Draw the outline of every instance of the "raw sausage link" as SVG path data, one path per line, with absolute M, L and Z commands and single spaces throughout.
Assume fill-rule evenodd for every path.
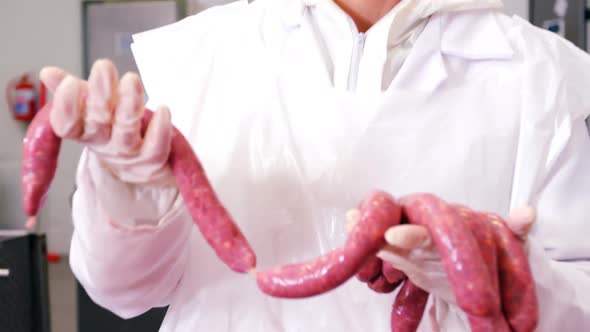
M 56 135 L 49 124 L 49 110 L 52 104 L 48 103 L 35 117 L 28 127 L 23 143 L 23 161 L 21 167 L 21 174 L 22 202 L 25 213 L 29 216 L 33 217 L 37 215 L 40 207 L 44 202 L 52 180 L 55 176 L 61 144 L 61 138 Z
M 391 317 L 391 332 L 413 332 L 417 330 L 423 315 L 429 295 L 429 293 L 416 286 L 408 279 L 406 279 L 396 298 L 392 308 Z
M 496 295 L 491 278 L 475 237 L 461 217 L 452 207 L 434 195 L 428 194 L 419 194 L 405 197 L 401 200 L 404 212 L 412 224 L 416 224 L 424 226 L 428 229 L 437 247 L 454 293 L 458 304 L 467 314 L 471 322 L 479 321 L 479 317 L 492 318 L 500 311 L 500 304 Z
M 409 223 L 421 224 L 419 220 L 413 219 L 417 215 L 431 215 L 440 218 L 436 209 L 452 209 L 455 216 L 455 232 L 464 232 L 463 236 L 472 237 L 477 245 L 473 252 L 473 256 L 481 258 L 484 264 L 483 277 L 490 280 L 489 292 L 493 298 L 489 302 L 502 303 L 505 308 L 498 307 L 485 315 L 469 315 L 471 330 L 479 332 L 486 331 L 533 331 L 538 321 L 537 301 L 527 259 L 521 243 L 506 226 L 500 217 L 490 214 L 478 213 L 460 205 L 448 205 L 435 197 L 426 194 L 426 202 L 422 201 L 422 212 L 417 208 L 418 213 L 414 213 L 414 217 L 410 216 Z M 422 318 L 428 296 L 428 293 L 420 289 L 407 280 L 398 295 L 392 309 L 391 320 L 392 332 L 412 332 L 416 330 Z M 379 276 L 370 282 L 369 286 L 378 293 L 385 290 L 380 278 L 385 277 L 391 283 L 406 277 L 402 273 L 389 264 L 383 262 Z M 424 199 L 421 194 L 401 199 L 405 210 L 401 220 L 408 221 L 407 202 L 418 199 Z M 459 294 L 471 291 L 468 282 L 465 289 Z M 426 223 L 436 223 L 435 219 Z M 415 204 L 414 208 L 421 204 Z
M 361 219 L 353 228 L 344 246 L 315 259 L 300 263 L 281 266 L 257 273 L 257 282 L 260 289 L 265 293 L 274 297 L 297 298 L 315 296 L 333 289 L 337 287 L 355 275 L 363 266 L 369 257 L 375 256 L 385 243 L 384 234 L 388 228 L 400 223 L 401 213 L 401 208 L 394 200 L 392 196 L 384 192 L 374 191 L 360 204 Z
M 494 289 L 499 292 L 499 282 L 497 274 L 497 259 L 495 238 L 493 231 L 488 223 L 486 218 L 482 218 L 479 214 L 464 206 L 458 205 L 453 205 L 456 211 L 463 219 L 475 237 L 479 245 L 479 250 L 482 255 L 487 266 Z
M 247 272 L 255 268 L 256 264 L 256 256 L 243 234 L 228 212 L 220 201 L 211 185 L 201 164 L 191 146 L 178 129 L 173 128 L 169 163 L 175 176 L 178 187 L 187 208 L 203 236 L 216 253 L 232 270 L 242 273 Z M 146 110 L 142 127 L 146 128 L 154 113 Z
M 479 246 L 478 250 L 481 254 L 487 267 L 487 274 L 491 280 L 491 286 L 493 290 L 494 301 L 501 303 L 500 294 L 500 289 L 498 277 L 498 265 L 496 245 L 496 240 L 492 229 L 486 218 L 482 218 L 479 214 L 464 206 L 458 205 L 452 205 L 458 215 L 460 215 L 476 239 Z M 473 331 L 482 331 L 499 332 L 501 331 L 510 332 L 510 329 L 500 306 L 497 311 L 493 316 L 487 317 L 471 317 L 470 323 Z
M 508 322 L 513 331 L 518 332 L 525 332 L 534 331 L 538 323 L 538 300 L 536 296 L 535 285 L 530 268 L 527 256 L 521 242 L 506 225 L 504 221 L 498 216 L 493 214 L 482 214 L 482 217 L 488 220 L 494 232 L 497 245 L 498 255 L 499 274 L 502 304 L 507 317 Z
M 382 260 L 375 256 L 368 259 L 362 267 L 357 274 L 358 279 L 363 282 L 369 282 L 378 278 L 381 274 Z
M 256 256 L 244 236 L 216 196 L 199 161 L 190 145 L 178 130 L 174 127 L 169 163 L 176 178 L 179 189 L 186 205 L 194 221 L 207 241 L 213 248 L 220 259 L 236 272 L 244 273 L 254 268 L 256 264 Z M 36 116 L 29 127 L 24 143 L 24 152 L 22 166 L 23 203 L 25 212 L 32 217 L 36 215 L 50 186 L 56 171 L 61 139 L 55 135 L 49 121 L 49 114 L 51 110 L 51 104 L 47 104 Z M 142 124 L 144 133 L 154 113 L 146 109 Z
M 369 288 L 376 292 L 376 293 L 380 293 L 384 294 L 393 292 L 401 283 L 402 282 L 401 280 L 395 283 L 390 283 L 383 275 L 379 275 L 376 279 L 369 282 L 368 284 Z
M 404 273 L 400 271 L 387 262 L 383 262 L 382 269 L 382 273 L 389 283 L 395 284 L 401 281 L 406 277 Z
M 369 288 L 378 293 L 391 293 L 399 286 L 405 277 L 403 273 L 394 268 L 389 264 L 384 262 L 379 258 L 373 255 L 365 264 L 357 274 L 357 278 L 362 282 L 367 283 Z

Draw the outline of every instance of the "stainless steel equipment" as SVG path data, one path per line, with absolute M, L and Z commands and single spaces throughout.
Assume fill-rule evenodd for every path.
M 98 58 L 107 58 L 113 61 L 121 75 L 128 71 L 138 72 L 130 47 L 133 34 L 176 22 L 179 18 L 180 9 L 176 0 L 149 1 L 131 1 L 85 1 L 83 5 L 84 69 L 87 78 L 91 66 Z
M 530 21 L 537 26 L 545 28 L 561 35 L 575 44 L 582 49 L 588 50 L 588 25 L 589 13 L 587 0 L 530 0 Z

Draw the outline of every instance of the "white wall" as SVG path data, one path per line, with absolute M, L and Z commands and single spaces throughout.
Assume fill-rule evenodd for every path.
M 0 228 L 20 228 L 26 218 L 21 211 L 20 193 L 20 165 L 22 142 L 26 126 L 13 120 L 4 98 L 4 92 L 6 81 L 24 71 L 32 71 L 36 73 L 45 65 L 55 65 L 66 69 L 76 75 L 80 75 L 82 70 L 81 25 L 81 0 L 0 0 L 0 7 L 0 110 L 0 205 Z M 72 229 L 71 216 L 68 204 L 68 198 L 74 183 L 74 173 L 80 151 L 78 146 L 65 143 L 62 150 L 58 172 L 45 207 L 39 217 L 41 230 L 47 233 L 48 237 L 49 250 L 64 253 L 68 252 Z
M 506 11 L 508 13 L 512 15 L 513 14 L 517 15 L 525 19 L 529 19 L 529 0 L 503 0 Z M 539 1 L 549 1 L 547 0 L 536 0 Z

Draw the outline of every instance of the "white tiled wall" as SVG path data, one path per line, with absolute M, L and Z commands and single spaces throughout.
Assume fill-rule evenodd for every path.
M 25 219 L 21 211 L 20 194 L 20 165 L 22 141 L 27 126 L 13 120 L 4 98 L 6 82 L 24 71 L 38 72 L 43 65 L 56 65 L 64 68 L 76 75 L 80 75 L 82 54 L 81 41 L 81 0 L 61 0 L 57 1 L 37 0 L 2 0 L 0 4 L 0 178 L 0 228 L 20 228 Z M 46 207 L 40 215 L 41 230 L 47 231 L 50 250 L 64 253 L 68 251 L 72 229 L 67 198 L 73 186 L 73 171 L 79 155 L 79 148 L 74 145 L 65 144 L 61 156 L 59 173 L 55 181 L 47 201 Z

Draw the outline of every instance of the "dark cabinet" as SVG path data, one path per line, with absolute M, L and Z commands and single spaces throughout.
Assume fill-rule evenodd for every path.
M 17 231 L 2 231 L 0 235 L 0 331 L 23 332 L 50 332 L 49 303 L 46 239 L 44 235 L 34 234 Z
M 78 312 L 79 332 L 102 332 L 106 331 L 113 332 L 158 332 L 167 310 L 164 308 L 159 308 L 153 309 L 143 315 L 128 320 L 124 320 L 94 303 L 82 287 L 78 283 Z

